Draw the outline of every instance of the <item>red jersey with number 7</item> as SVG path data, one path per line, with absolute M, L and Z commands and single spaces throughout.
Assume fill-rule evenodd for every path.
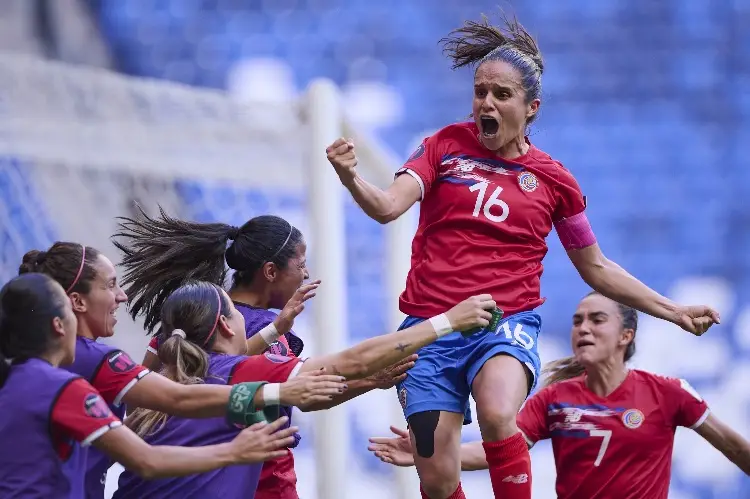
M 448 125 L 424 141 L 397 174 L 409 174 L 419 182 L 422 194 L 418 229 L 413 240 L 411 266 L 405 289 L 400 298 L 400 311 L 413 316 L 428 317 L 444 312 L 471 295 L 490 293 L 506 316 L 536 308 L 545 301 L 540 295 L 542 260 L 547 252 L 546 238 L 556 222 L 583 213 L 586 202 L 575 179 L 560 163 L 530 144 L 527 153 L 511 161 L 499 158 L 480 143 L 474 122 Z
M 668 495 L 674 437 L 677 426 L 694 429 L 703 424 L 709 414 L 709 408 L 700 396 L 685 380 L 661 376 L 638 370 L 631 370 L 621 385 L 605 398 L 599 397 L 586 387 L 585 375 L 548 386 L 527 400 L 516 420 L 529 445 L 551 438 L 557 475 L 556 490 L 558 499 L 587 499 L 600 498 L 635 499 L 667 499 Z

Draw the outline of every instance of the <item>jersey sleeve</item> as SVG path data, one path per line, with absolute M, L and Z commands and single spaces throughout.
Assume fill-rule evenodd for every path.
M 517 424 L 527 442 L 530 447 L 539 441 L 549 438 L 549 434 L 547 422 L 547 401 L 549 394 L 550 388 L 544 388 L 528 399 L 521 409 L 517 417 Z
M 396 172 L 396 176 L 403 174 L 407 174 L 413 177 L 419 184 L 421 192 L 421 201 L 429 193 L 438 176 L 438 172 L 441 162 L 442 154 L 439 147 L 441 143 L 438 132 L 424 140 L 418 147 L 403 166 Z
M 296 376 L 304 363 L 300 358 L 282 356 L 268 352 L 261 355 L 257 355 L 248 357 L 236 365 L 231 375 L 229 383 L 231 385 L 244 382 L 263 381 L 271 383 L 282 383 Z
M 89 445 L 110 430 L 122 425 L 121 421 L 112 413 L 109 407 L 102 397 L 86 380 L 80 378 L 71 382 L 63 389 L 53 405 L 51 413 L 51 423 L 55 430 L 70 437 L 84 446 Z
M 159 343 L 159 341 L 158 336 L 153 336 L 149 343 L 147 347 L 147 351 L 156 355 L 158 355 Z
M 113 350 L 106 355 L 94 375 L 92 384 L 101 395 L 107 403 L 116 406 L 120 405 L 125 394 L 141 379 L 150 372 L 147 368 L 134 362 L 126 353 L 120 350 Z
M 581 213 L 585 210 L 586 206 L 585 198 L 578 183 L 571 173 L 561 165 L 558 170 L 560 172 L 556 189 L 556 205 L 553 214 L 553 224 Z
M 674 426 L 681 426 L 693 429 L 698 428 L 707 418 L 710 413 L 710 410 L 707 404 L 694 388 L 685 379 L 667 378 L 664 387 L 664 395 L 669 408 L 672 410 Z

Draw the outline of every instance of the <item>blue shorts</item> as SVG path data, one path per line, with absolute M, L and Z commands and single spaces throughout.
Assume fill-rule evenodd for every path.
M 532 373 L 533 381 L 530 392 L 536 384 L 541 367 L 537 349 L 538 335 L 541 328 L 541 317 L 533 311 L 516 314 L 502 319 L 496 331 L 485 330 L 466 338 L 458 332 L 451 333 L 418 351 L 419 358 L 405 380 L 397 385 L 399 400 L 407 419 L 413 414 L 425 411 L 437 410 L 464 414 L 464 424 L 471 423 L 471 413 L 468 399 L 474 379 L 487 360 L 498 355 L 509 355 L 519 360 Z M 426 319 L 409 316 L 401 325 L 399 329 L 410 327 Z

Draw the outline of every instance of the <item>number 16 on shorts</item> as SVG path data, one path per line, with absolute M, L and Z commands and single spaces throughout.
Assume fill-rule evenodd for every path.
M 532 349 L 535 343 L 534 338 L 523 330 L 523 324 L 517 322 L 511 331 L 510 321 L 505 321 L 494 334 L 504 334 L 506 338 L 512 342 L 512 344 L 517 344 L 528 350 Z

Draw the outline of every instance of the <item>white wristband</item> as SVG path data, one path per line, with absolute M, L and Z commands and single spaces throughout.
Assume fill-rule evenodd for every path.
M 280 383 L 270 383 L 263 385 L 263 391 L 262 393 L 265 406 L 276 405 L 280 405 Z
M 266 344 L 271 345 L 276 342 L 280 335 L 276 327 L 272 322 L 268 325 L 260 330 L 258 334 L 262 337 Z
M 454 330 L 449 320 L 445 314 L 440 314 L 429 319 L 429 320 L 433 327 L 438 338 L 442 337 L 453 332 Z

